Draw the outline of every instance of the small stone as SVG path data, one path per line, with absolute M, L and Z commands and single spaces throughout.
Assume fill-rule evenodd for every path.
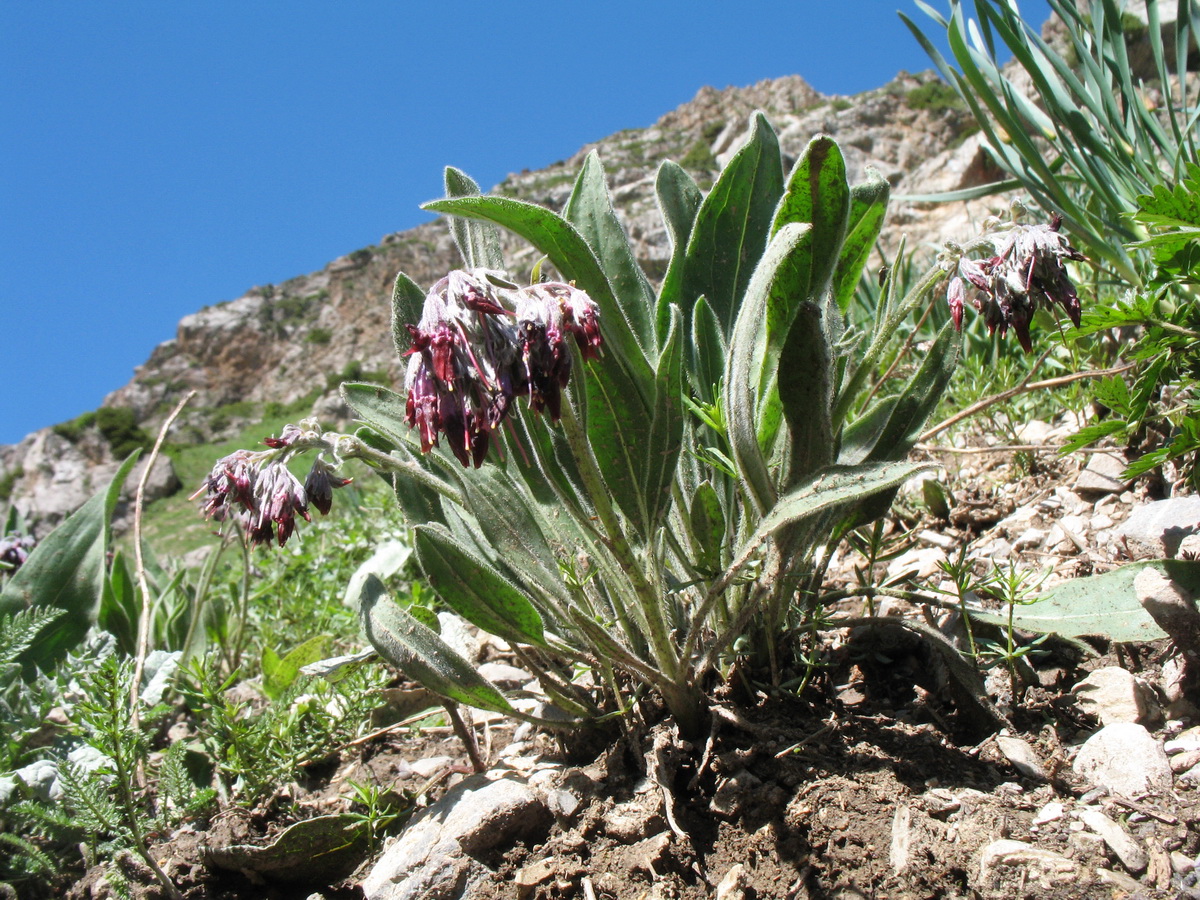
M 1021 550 L 1029 548 L 1039 548 L 1047 539 L 1048 533 L 1044 530 L 1036 528 L 1028 528 L 1015 538 L 1012 545 L 1015 550 Z
M 1036 815 L 1032 822 L 1034 826 L 1046 824 L 1061 819 L 1065 813 L 1065 807 L 1061 802 L 1055 801 L 1051 801 L 1043 806 Z
M 1002 753 L 1019 772 L 1029 778 L 1040 781 L 1047 781 L 1048 777 L 1032 747 L 1024 739 L 999 734 L 996 739 L 997 745 Z
M 1095 670 L 1075 685 L 1072 691 L 1075 695 L 1080 706 L 1084 711 L 1097 717 L 1103 725 L 1125 722 L 1147 723 L 1158 718 L 1159 712 L 1149 689 L 1123 668 L 1112 666 Z
M 555 789 L 546 793 L 545 801 L 547 806 L 557 819 L 568 820 L 574 816 L 582 804 L 582 799 L 574 793 L 565 789 Z
M 750 884 L 750 879 L 744 864 L 736 863 L 729 870 L 719 883 L 715 893 L 715 900 L 743 900 L 746 896 L 746 890 Z
M 1179 875 L 1184 875 L 1195 869 L 1195 861 L 1191 858 L 1179 851 L 1171 851 L 1170 856 L 1172 870 Z
M 534 680 L 532 675 L 520 668 L 502 663 L 488 662 L 480 665 L 477 670 L 480 675 L 502 690 L 509 690 L 523 687 Z
M 1169 763 L 1172 771 L 1178 774 L 1187 771 L 1200 764 L 1200 750 L 1189 750 L 1169 757 Z
M 728 817 L 733 817 L 737 814 L 749 798 L 752 791 L 761 784 L 761 780 L 747 770 L 742 769 L 723 781 L 719 784 L 710 803 L 710 810 L 717 815 Z
M 440 637 L 465 659 L 473 663 L 478 662 L 483 648 L 483 643 L 477 631 L 470 626 L 465 620 L 453 613 L 446 611 L 437 613 L 440 627 Z
M 1115 822 L 1098 809 L 1082 809 L 1076 813 L 1083 823 L 1102 838 L 1128 871 L 1137 874 L 1143 872 L 1147 867 L 1149 860 L 1146 850 L 1139 842 L 1128 834 Z
M 1136 896 L 1141 893 L 1142 885 L 1135 879 L 1124 873 L 1097 867 L 1096 872 L 1099 882 L 1112 886 L 1130 895 Z
M 1126 461 L 1116 454 L 1106 453 L 1093 453 L 1090 457 L 1087 465 L 1080 473 L 1075 482 L 1075 491 L 1082 495 L 1093 496 L 1115 494 L 1124 490 L 1126 483 L 1120 478 L 1126 467 Z
M 1134 723 L 1116 723 L 1104 727 L 1087 740 L 1081 748 L 1074 763 L 1074 772 L 1082 779 L 1129 798 L 1169 790 L 1172 782 L 1172 774 L 1166 755 L 1161 746 L 1142 725 Z
M 454 761 L 451 756 L 439 755 L 416 760 L 409 764 L 412 772 L 420 778 L 430 778 L 450 767 Z
M 554 863 L 550 860 L 544 859 L 536 861 L 525 866 L 517 873 L 514 879 L 514 883 L 518 900 L 522 900 L 531 895 L 536 887 L 552 879 L 555 875 Z
M 899 876 L 907 869 L 911 861 L 913 840 L 912 821 L 912 810 L 906 803 L 899 803 L 896 808 L 892 823 L 890 849 L 890 860 L 894 875 Z
M 994 880 L 1003 874 L 1004 870 L 1023 869 L 1035 880 L 1049 888 L 1054 883 L 1064 883 L 1076 880 L 1079 874 L 1079 868 L 1073 861 L 1059 854 L 1024 842 L 1008 839 L 993 841 L 983 849 L 980 864 L 980 881 L 985 888 L 991 888 Z

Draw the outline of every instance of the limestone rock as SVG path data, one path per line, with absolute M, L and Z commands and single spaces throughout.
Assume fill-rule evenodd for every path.
M 1117 530 L 1117 534 L 1124 539 L 1129 547 L 1139 558 L 1174 557 L 1181 543 L 1187 536 L 1200 532 L 1200 496 L 1192 495 L 1153 502 L 1135 508 L 1129 517 Z
M 1086 741 L 1080 750 L 1074 763 L 1074 770 L 1077 775 L 1092 784 L 1129 798 L 1170 790 L 1172 774 L 1165 751 L 1143 726 L 1135 723 L 1116 723 L 1103 728 Z
M 480 859 L 490 851 L 506 848 L 518 840 L 535 841 L 546 835 L 553 817 L 529 787 L 516 778 L 474 775 L 452 788 L 436 803 L 415 815 L 398 839 L 390 845 L 361 883 L 366 900 L 419 900 L 431 897 L 458 897 L 493 873 Z
M 1099 719 L 1103 726 L 1121 722 L 1134 722 L 1146 724 L 1158 717 L 1158 710 L 1152 692 L 1125 669 L 1113 666 L 1095 670 L 1075 685 L 1073 691 L 1081 708 Z

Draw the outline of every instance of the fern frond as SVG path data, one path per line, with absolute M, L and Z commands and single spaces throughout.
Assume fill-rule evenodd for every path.
M 38 635 L 46 626 L 64 614 L 64 611 L 53 607 L 38 606 L 9 615 L 0 615 L 0 669 L 15 662 L 18 656 L 31 646 Z

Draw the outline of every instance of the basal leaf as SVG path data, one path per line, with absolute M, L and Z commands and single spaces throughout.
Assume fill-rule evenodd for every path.
M 624 228 L 615 215 L 599 155 L 593 150 L 586 158 L 564 212 L 564 218 L 574 226 L 591 247 L 626 318 L 646 355 L 652 358 L 657 350 L 654 332 L 655 294 L 635 258 Z
M 842 243 L 845 236 L 850 205 L 850 190 L 846 180 L 845 163 L 837 143 L 827 135 L 819 135 L 810 142 L 794 167 L 774 217 L 771 233 L 776 234 L 787 224 L 810 224 L 812 228 L 812 261 L 808 268 L 810 283 L 800 286 L 801 296 L 811 299 L 822 292 L 841 254 Z
M 679 165 L 669 160 L 660 165 L 656 179 L 656 193 L 659 207 L 666 225 L 671 247 L 671 256 L 663 283 L 677 283 L 686 258 L 687 247 L 703 196 L 691 175 Z M 660 340 L 664 339 L 670 323 L 669 309 L 670 305 L 669 299 L 664 296 L 660 298 L 657 313 L 657 331 Z
M 764 116 L 758 112 L 752 117 L 750 138 L 724 169 L 700 207 L 689 241 L 684 266 L 669 272 L 660 292 L 660 304 L 677 303 L 688 320 L 697 297 L 705 296 L 726 334 L 731 332 L 742 297 L 770 235 L 773 214 L 783 190 L 783 170 L 777 137 Z
M 669 506 L 672 485 L 675 481 L 676 467 L 682 444 L 684 416 L 682 396 L 682 316 L 676 306 L 672 310 L 671 326 L 658 362 L 655 403 L 648 439 L 642 495 L 645 499 L 649 529 L 653 530 L 658 524 L 662 514 Z
M 473 555 L 441 528 L 419 524 L 415 530 L 415 547 L 420 565 L 430 584 L 446 604 L 478 627 L 511 642 L 545 646 L 541 617 L 522 591 L 481 559 Z
M 381 657 L 404 672 L 408 677 L 440 696 L 471 706 L 507 714 L 512 712 L 512 707 L 502 693 L 435 633 L 412 617 L 392 600 L 383 584 L 371 575 L 362 584 L 357 596 L 352 598 L 359 608 L 367 637 Z
M 867 167 L 867 180 L 851 188 L 850 203 L 846 232 L 832 280 L 831 288 L 839 309 L 844 313 L 848 308 L 860 281 L 863 269 L 881 231 L 889 202 L 890 184 L 872 167 Z
M 14 613 L 33 606 L 49 606 L 64 610 L 67 614 L 22 656 L 22 661 L 47 671 L 82 639 L 97 617 L 103 593 L 112 516 L 123 484 L 136 462 L 140 451 L 135 451 L 123 463 L 105 489 L 96 494 L 37 545 L 19 570 L 8 580 L 0 594 L 0 613 Z
M 721 554 L 725 531 L 725 520 L 720 500 L 711 482 L 706 480 L 699 485 L 692 497 L 689 509 L 689 524 L 691 533 L 696 543 L 695 550 L 697 554 L 696 567 L 707 572 L 717 572 L 721 565 Z

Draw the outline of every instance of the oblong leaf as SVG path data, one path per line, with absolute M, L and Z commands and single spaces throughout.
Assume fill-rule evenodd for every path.
M 25 563 L 8 580 L 0 594 L 0 614 L 17 612 L 33 606 L 55 607 L 68 613 L 21 656 L 22 661 L 47 671 L 84 637 L 89 628 L 96 620 L 103 594 L 106 571 L 106 558 L 111 532 L 111 519 L 123 484 L 138 459 L 141 450 L 132 453 L 121 465 L 109 483 L 35 546 Z
M 687 247 L 698 212 L 703 199 L 703 194 L 689 173 L 673 161 L 663 161 L 658 170 L 655 187 L 658 205 L 666 227 L 671 246 L 671 255 L 663 283 L 677 283 L 686 258 Z M 657 312 L 657 331 L 660 340 L 664 339 L 670 324 L 669 308 L 671 304 L 669 298 L 661 295 Z
M 471 219 L 452 218 L 450 223 L 451 235 L 469 269 L 479 267 L 502 271 L 504 264 L 498 229 L 492 224 Z M 446 196 L 450 198 L 481 195 L 481 190 L 476 182 L 460 170 L 449 166 L 445 168 L 444 179 Z
M 672 486 L 675 481 L 677 463 L 682 447 L 684 418 L 682 394 L 682 318 L 678 307 L 672 307 L 671 324 L 659 360 L 656 375 L 655 403 L 648 436 L 642 492 L 647 510 L 647 525 L 651 531 L 657 526 L 663 513 L 669 506 Z
M 620 306 L 625 319 L 629 322 L 644 352 L 651 357 L 655 351 L 654 318 L 656 301 L 654 292 L 636 260 L 624 228 L 616 217 L 598 153 L 594 150 L 587 155 L 564 211 L 564 218 L 574 226 L 592 248 Z
M 850 203 L 845 235 L 831 282 L 831 290 L 839 309 L 845 313 L 855 293 L 867 260 L 881 232 L 889 201 L 890 184 L 876 169 L 867 166 L 867 180 L 850 188 Z
M 542 618 L 523 592 L 480 558 L 476 557 L 457 542 L 444 529 L 419 524 L 415 529 L 415 548 L 420 565 L 430 584 L 446 604 L 478 627 L 511 642 L 545 646 Z
M 362 584 L 356 600 L 367 637 L 381 657 L 404 672 L 408 677 L 440 696 L 474 707 L 507 714 L 513 711 L 511 705 L 500 691 L 433 631 L 416 620 L 392 600 L 382 582 L 370 575 Z
M 794 167 L 775 214 L 771 230 L 772 236 L 789 223 L 806 223 L 812 226 L 812 262 L 809 268 L 810 283 L 800 287 L 801 296 L 811 298 L 824 291 L 824 284 L 831 276 L 841 252 L 850 206 L 850 191 L 846 178 L 846 167 L 840 148 L 829 135 L 819 135 L 811 140 Z
M 398 272 L 393 286 L 391 328 L 394 348 L 398 356 L 403 357 L 412 346 L 412 337 L 405 326 L 418 324 L 421 318 L 426 294 L 413 280 L 403 272 Z
M 705 296 L 727 335 L 731 332 L 740 302 L 769 237 L 773 215 L 783 190 L 783 169 L 777 136 L 761 112 L 752 116 L 750 137 L 721 173 L 700 207 L 688 244 L 685 263 L 677 273 L 670 271 L 661 288 L 660 304 L 678 304 L 686 320 L 690 319 L 692 307 L 699 295 Z

